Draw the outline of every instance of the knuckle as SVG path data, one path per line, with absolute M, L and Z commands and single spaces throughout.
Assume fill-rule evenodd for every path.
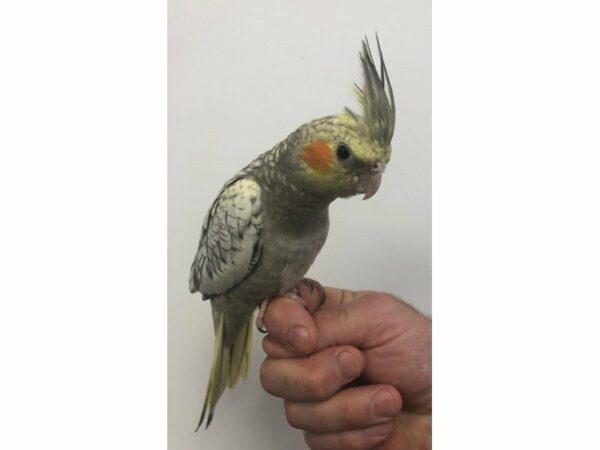
M 318 435 L 309 432 L 305 432 L 304 434 L 304 438 L 305 442 L 307 445 L 311 450 L 318 450 L 323 447 L 319 447 L 319 440 Z
M 262 347 L 264 351 L 267 355 L 271 357 L 280 358 L 284 357 L 287 353 L 287 349 L 279 343 L 277 339 L 270 335 L 268 335 L 263 338 L 262 343 Z
M 384 293 L 378 292 L 373 293 L 369 294 L 365 297 L 365 303 L 369 305 L 371 310 L 378 313 L 382 317 L 387 317 L 392 316 L 397 312 L 400 305 L 399 301 L 393 297 Z
M 389 307 L 395 304 L 397 301 L 390 296 L 386 294 L 379 292 L 373 292 L 375 293 L 367 294 L 366 299 L 371 303 L 375 303 L 379 306 L 385 306 Z
M 271 362 L 269 357 L 263 361 L 260 368 L 259 375 L 261 385 L 265 391 L 271 393 L 271 381 L 270 370 Z
M 295 403 L 289 402 L 284 402 L 284 407 L 287 423 L 294 428 L 300 429 L 302 428 L 302 424 L 300 420 L 299 414 L 298 407 Z
M 305 380 L 305 387 L 307 391 L 311 394 L 311 397 L 317 400 L 322 400 L 326 398 L 328 393 L 325 386 L 325 377 L 322 371 L 317 368 L 312 368 L 314 369 L 308 371 Z
M 268 335 L 263 338 L 261 343 L 262 345 L 263 351 L 268 355 L 272 345 L 272 337 L 270 340 Z
M 350 436 L 349 433 L 339 433 L 337 441 L 337 448 L 348 450 L 361 450 L 365 449 L 364 443 L 354 437 Z
M 343 427 L 351 426 L 355 422 L 354 418 L 355 412 L 353 408 L 348 401 L 343 400 L 338 402 L 335 408 L 337 417 Z
M 317 433 L 305 432 L 304 435 L 304 439 L 308 447 L 312 450 L 354 450 L 353 448 L 344 446 L 344 443 L 339 440 L 336 436 L 330 436 L 318 434 Z

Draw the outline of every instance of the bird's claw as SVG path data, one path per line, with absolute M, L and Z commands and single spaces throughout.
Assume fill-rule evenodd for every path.
M 268 304 L 270 299 L 266 299 L 261 302 L 256 320 L 256 327 L 259 332 L 264 334 L 268 332 L 264 324 L 264 318 Z
M 292 289 L 294 290 L 285 293 L 280 296 L 288 298 L 294 301 L 307 310 L 308 310 L 308 308 L 307 304 L 304 299 L 300 296 L 296 288 Z
M 301 285 L 305 285 L 310 289 L 310 293 L 312 293 L 316 290 L 318 294 L 319 298 L 319 302 L 318 307 L 322 306 L 326 300 L 326 293 L 324 289 L 321 284 L 317 281 L 313 279 L 309 278 L 304 278 L 299 281 L 295 290 L 298 292 L 298 287 Z
M 300 290 L 302 286 L 306 286 L 310 291 L 311 294 L 316 290 L 319 296 L 319 308 L 326 300 L 326 292 L 319 282 L 310 278 L 302 278 L 293 289 L 280 295 L 280 296 L 292 299 L 297 303 L 310 312 L 307 304 L 300 294 Z M 270 299 L 266 299 L 261 302 L 256 321 L 256 326 L 259 332 L 264 334 L 268 332 L 264 323 L 264 319 Z

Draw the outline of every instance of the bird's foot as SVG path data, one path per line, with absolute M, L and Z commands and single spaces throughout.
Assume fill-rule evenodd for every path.
M 268 305 L 271 299 L 265 299 L 260 303 L 259 310 L 256 321 L 256 327 L 258 331 L 264 334 L 268 332 L 264 324 L 264 319 Z M 293 290 L 283 293 L 278 296 L 283 297 L 289 298 L 293 300 L 308 310 L 306 303 L 298 293 L 295 287 Z
M 304 278 L 299 281 L 294 290 L 301 296 L 303 292 L 303 288 L 309 289 L 310 294 L 316 291 L 319 301 L 316 309 L 321 306 L 326 300 L 326 293 L 322 285 L 317 281 L 313 279 L 309 278 Z M 307 303 L 304 303 L 305 308 Z
M 324 289 L 320 283 L 315 280 L 308 278 L 304 278 L 291 290 L 278 296 L 290 298 L 309 311 L 306 301 L 302 298 L 301 294 L 306 288 L 312 294 L 316 289 L 319 300 L 318 306 L 320 306 L 326 301 L 326 294 Z M 261 302 L 256 322 L 256 326 L 259 332 L 263 333 L 267 333 L 267 330 L 264 324 L 264 318 L 270 299 L 266 299 Z

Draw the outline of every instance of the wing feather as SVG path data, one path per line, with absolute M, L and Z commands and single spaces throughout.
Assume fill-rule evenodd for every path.
M 260 196 L 260 185 L 250 178 L 242 178 L 233 180 L 225 186 L 211 207 L 204 221 L 199 247 L 190 271 L 190 292 L 202 292 L 204 299 L 225 293 L 243 281 L 253 270 L 259 260 L 261 249 L 262 212 Z

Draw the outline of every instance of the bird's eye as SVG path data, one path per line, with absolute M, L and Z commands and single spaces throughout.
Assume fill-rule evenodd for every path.
M 348 159 L 350 156 L 351 152 L 349 148 L 344 144 L 340 144 L 336 149 L 336 153 L 339 159 L 344 160 Z

